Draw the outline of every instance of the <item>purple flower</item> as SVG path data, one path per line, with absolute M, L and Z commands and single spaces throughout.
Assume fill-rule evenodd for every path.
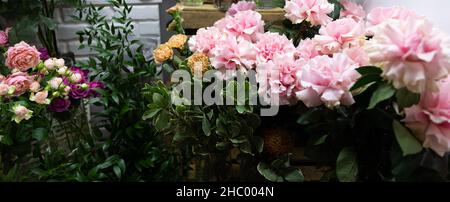
M 90 90 L 88 86 L 85 88 L 79 85 L 70 85 L 71 89 L 69 96 L 74 99 L 79 99 L 88 98 L 86 97 L 90 96 Z
M 50 58 L 50 56 L 47 49 L 45 48 L 39 48 L 38 50 L 40 53 L 40 59 L 42 60 L 46 60 Z
M 228 10 L 226 15 L 233 16 L 240 11 L 255 10 L 256 10 L 256 4 L 254 2 L 240 1 L 237 3 L 232 4 L 230 8 Z
M 49 110 L 60 113 L 61 112 L 67 111 L 68 109 L 71 105 L 71 101 L 67 99 L 68 100 L 61 98 L 54 98 L 49 106 Z
M 100 96 L 100 94 L 94 90 L 92 89 L 103 89 L 105 87 L 103 83 L 98 81 L 94 81 L 89 83 L 89 91 L 91 96 L 98 97 Z

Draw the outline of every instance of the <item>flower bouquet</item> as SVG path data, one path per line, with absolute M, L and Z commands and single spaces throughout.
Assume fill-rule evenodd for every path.
M 203 159 L 210 163 L 198 163 L 217 175 L 212 178 L 210 174 L 202 180 L 218 179 L 230 179 L 226 167 L 233 171 L 233 163 L 241 167 L 239 179 L 251 178 L 256 170 L 267 179 L 273 181 L 302 181 L 304 177 L 301 171 L 290 164 L 292 148 L 299 139 L 304 143 L 306 157 L 314 162 L 317 167 L 327 168 L 322 180 L 355 181 L 371 180 L 380 181 L 429 180 L 433 179 L 446 180 L 448 175 L 448 158 L 447 153 L 450 149 L 448 108 L 450 101 L 447 94 L 450 57 L 450 38 L 437 29 L 423 16 L 401 7 L 375 8 L 367 14 L 360 5 L 347 0 L 287 0 L 284 6 L 286 21 L 265 23 L 252 6 L 238 6 L 242 8 L 229 13 L 210 27 L 199 29 L 196 34 L 188 39 L 183 35 L 180 16 L 176 8 L 170 10 L 175 22 L 171 27 L 180 32 L 154 51 L 154 58 L 172 77 L 168 86 L 161 83 L 147 86 L 144 90 L 150 101 L 149 109 L 143 118 L 151 121 L 161 134 L 170 134 L 184 160 Z

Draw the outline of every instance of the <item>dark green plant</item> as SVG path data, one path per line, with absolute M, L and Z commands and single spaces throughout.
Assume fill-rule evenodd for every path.
M 106 128 L 106 138 L 96 140 L 105 142 L 95 147 L 108 145 L 107 156 L 115 155 L 119 158 L 124 160 L 126 171 L 122 176 L 121 180 L 174 180 L 178 178 L 177 159 L 172 157 L 170 151 L 165 148 L 161 137 L 154 135 L 154 131 L 151 125 L 141 119 L 147 102 L 138 89 L 143 88 L 145 82 L 151 81 L 157 75 L 156 66 L 153 61 L 147 61 L 143 54 L 143 45 L 133 36 L 134 26 L 130 17 L 132 7 L 122 0 L 107 1 L 112 5 L 116 15 L 110 19 L 100 13 L 103 8 L 90 5 L 82 6 L 76 9 L 78 14 L 74 19 L 88 24 L 86 29 L 77 33 L 80 37 L 81 48 L 88 48 L 96 53 L 95 57 L 90 58 L 88 62 L 80 65 L 91 70 L 91 75 L 104 83 L 105 87 L 97 91 L 102 96 L 90 102 L 104 109 L 94 115 L 98 120 L 94 128 Z

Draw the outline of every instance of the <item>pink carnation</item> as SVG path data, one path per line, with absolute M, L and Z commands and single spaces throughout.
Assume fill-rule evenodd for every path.
M 250 42 L 241 38 L 236 38 L 232 36 L 229 36 L 225 38 L 218 41 L 216 46 L 211 52 L 211 63 L 216 69 L 223 70 L 235 70 L 243 68 L 244 69 L 251 69 L 254 67 L 256 60 L 256 56 L 258 53 L 257 48 Z
M 326 0 L 287 0 L 284 9 L 286 13 L 285 17 L 292 21 L 293 24 L 298 24 L 304 21 L 307 21 L 311 23 L 311 25 L 324 25 L 331 22 L 332 18 L 328 16 L 334 9 L 334 5 L 330 3 Z
M 363 48 L 361 47 L 351 47 L 353 48 L 348 48 L 343 50 L 344 55 L 345 54 L 352 60 L 360 66 L 366 66 L 370 64 L 370 60 L 367 54 Z
M 211 50 L 215 47 L 216 43 L 222 35 L 216 27 L 209 27 L 207 28 L 202 28 L 197 31 L 197 34 L 191 37 L 188 42 L 189 47 L 192 52 L 201 52 L 207 55 L 208 55 L 210 50 Z
M 14 45 L 14 46 L 9 48 L 7 52 L 7 57 L 5 63 L 5 65 L 11 69 L 17 68 L 20 71 L 27 71 L 29 68 L 34 67 L 38 65 L 40 60 L 40 52 L 34 47 L 36 46 L 31 46 L 26 43 L 22 41 L 22 42 L 19 43 Z
M 295 57 L 296 55 L 296 57 L 308 60 L 317 56 L 321 54 L 320 53 L 317 49 L 315 40 L 310 39 L 306 39 L 301 41 L 296 49 Z
M 226 14 L 232 16 L 233 16 L 237 13 L 241 11 L 254 10 L 256 10 L 256 4 L 254 2 L 240 1 L 237 3 L 232 4 L 230 8 L 228 10 Z
M 415 18 L 419 16 L 412 11 L 402 7 L 396 6 L 392 7 L 379 7 L 372 9 L 370 13 L 367 16 L 367 20 L 370 25 L 377 25 L 382 23 L 391 19 L 401 20 L 405 20 L 411 17 Z
M 340 13 L 340 18 L 351 18 L 355 20 L 355 21 L 359 21 L 364 19 L 366 15 L 366 12 L 365 12 L 363 7 L 360 5 L 349 0 L 341 0 L 340 3 L 342 4 L 343 8 Z
M 365 30 L 364 26 L 361 22 L 357 22 L 350 18 L 342 18 L 344 19 L 339 19 L 330 23 L 320 28 L 319 33 L 321 35 L 316 35 L 314 39 L 318 45 L 319 51 L 325 54 L 332 54 L 338 52 L 344 48 L 355 46 L 359 46 L 364 39 Z
M 378 63 L 384 66 L 383 76 L 394 83 L 392 84 L 397 88 L 405 87 L 414 92 L 419 93 L 429 90 L 437 91 L 436 81 L 446 77 L 449 73 L 450 69 L 449 38 L 433 27 L 430 22 L 424 19 L 409 19 L 407 20 L 392 20 L 387 23 L 382 24 L 373 29 L 375 36 L 367 42 L 366 50 L 372 63 Z
M 443 157 L 446 152 L 450 151 L 450 93 L 449 95 L 450 87 L 450 80 L 448 77 L 447 79 L 439 82 L 440 92 L 427 92 L 422 95 L 419 104 L 405 109 L 406 118 L 403 121 L 410 130 L 415 134 L 418 139 L 422 141 L 425 148 L 430 148 Z
M 10 74 L 4 81 L 4 83 L 10 86 L 14 86 L 15 88 L 13 95 L 16 96 L 22 95 L 24 93 L 28 90 L 29 90 L 30 86 L 33 82 L 33 77 L 24 72 L 15 72 L 17 73 Z
M 263 63 L 272 60 L 275 54 L 289 54 L 293 55 L 296 49 L 292 42 L 286 36 L 275 33 L 268 32 L 263 34 L 258 35 L 258 42 L 256 43 L 256 47 L 257 47 L 259 52 L 257 56 L 257 58 L 258 62 Z
M 279 99 L 279 103 L 283 105 L 288 104 L 295 102 L 295 93 L 298 89 L 298 80 L 296 74 L 301 68 L 305 62 L 304 60 L 295 60 L 292 54 L 277 54 L 273 56 L 273 60 L 267 62 L 267 63 L 259 65 L 257 69 L 258 75 L 258 79 L 260 84 L 259 91 L 260 95 L 263 95 L 265 99 L 270 99 L 272 104 L 276 101 L 272 95 L 276 95 Z
M 257 12 L 250 10 L 246 10 L 248 11 L 243 11 L 239 12 L 233 16 L 227 16 L 220 20 L 215 23 L 215 27 L 219 28 L 219 30 L 224 32 L 230 35 L 243 38 L 247 40 L 255 42 L 259 33 L 264 33 L 264 23 L 262 20 L 262 15 Z
M 356 71 L 357 65 L 344 54 L 335 54 L 332 58 L 325 56 L 318 56 L 310 60 L 297 75 L 300 81 L 301 90 L 297 92 L 297 98 L 303 102 L 308 107 L 315 107 L 324 104 L 328 107 L 331 108 L 342 104 L 348 106 L 354 103 L 353 96 L 349 90 L 360 76 L 360 74 Z

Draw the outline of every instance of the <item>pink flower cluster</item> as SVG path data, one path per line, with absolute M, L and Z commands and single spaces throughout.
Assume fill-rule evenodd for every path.
M 227 72 L 246 71 L 254 68 L 258 75 L 258 80 L 260 84 L 259 93 L 264 96 L 266 102 L 271 102 L 278 98 L 279 104 L 291 104 L 301 101 L 309 107 L 319 106 L 323 104 L 331 108 L 340 105 L 350 105 L 354 103 L 352 95 L 349 90 L 359 77 L 359 73 L 355 69 L 361 65 L 368 63 L 368 59 L 361 47 L 365 32 L 363 23 L 354 19 L 359 12 L 342 19 L 332 22 L 328 14 L 335 8 L 325 0 L 286 1 L 286 10 L 293 9 L 287 16 L 302 16 L 299 22 L 305 20 L 314 25 L 324 24 L 319 34 L 316 38 L 301 41 L 297 48 L 286 36 L 269 32 L 264 33 L 263 27 L 264 23 L 261 19 L 261 15 L 251 9 L 237 9 L 219 21 L 212 27 L 200 29 L 195 36 L 191 37 L 188 43 L 191 51 L 204 53 L 210 58 L 212 66 L 222 74 Z M 227 74 L 221 78 L 228 79 L 235 74 Z M 298 7 L 304 10 L 294 10 Z M 349 8 L 356 5 L 351 4 Z
M 0 46 L 4 46 L 3 47 L 8 45 L 9 41 L 9 36 L 8 36 L 11 29 L 12 28 L 6 28 L 4 31 L 0 30 Z
M 33 115 L 33 107 L 40 108 L 38 105 L 48 105 L 50 110 L 57 112 L 62 112 L 67 110 L 70 105 L 70 98 L 79 99 L 97 95 L 92 89 L 102 87 L 101 83 L 95 82 L 87 82 L 87 72 L 77 68 L 66 68 L 64 59 L 50 58 L 44 61 L 40 61 L 40 52 L 33 46 L 31 46 L 24 42 L 21 42 L 7 49 L 5 64 L 8 68 L 9 73 L 6 76 L 0 75 L 0 96 L 3 102 L 10 103 L 11 108 L 8 110 L 13 112 L 12 120 L 18 123 L 24 120 L 30 119 Z M 62 103 L 66 104 L 63 107 Z
M 450 71 L 450 38 L 437 29 L 426 19 L 415 14 L 411 11 L 398 7 L 390 8 L 378 8 L 373 10 L 368 16 L 369 23 L 374 26 L 369 29 L 374 38 L 368 41 L 365 48 L 372 63 L 378 64 L 383 67 L 383 75 L 387 80 L 391 81 L 396 88 L 401 88 L 405 87 L 411 91 L 418 93 L 426 91 L 438 91 L 438 86 L 436 81 L 447 77 Z
M 449 78 L 439 81 L 438 84 L 440 91 L 438 92 L 425 92 L 421 97 L 420 103 L 409 108 L 405 109 L 406 118 L 403 121 L 409 129 L 411 129 L 418 139 L 422 141 L 425 148 L 430 148 L 438 154 L 442 156 L 450 150 L 450 80 Z

